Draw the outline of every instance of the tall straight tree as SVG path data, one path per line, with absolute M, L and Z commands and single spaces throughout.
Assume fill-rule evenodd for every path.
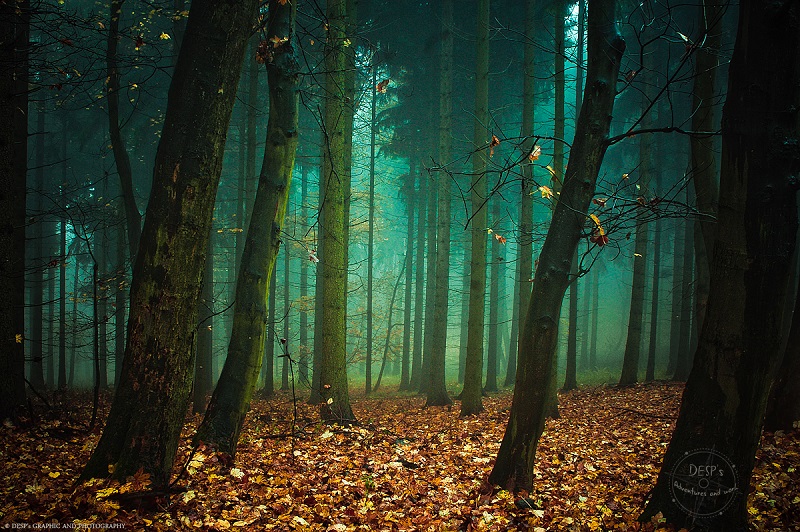
M 430 359 L 430 373 L 427 391 L 427 406 L 449 405 L 452 401 L 447 392 L 445 382 L 445 357 L 447 345 L 447 321 L 449 301 L 450 249 L 450 218 L 451 190 L 450 175 L 445 171 L 439 171 L 435 175 L 438 186 L 438 206 L 436 260 L 434 309 L 437 317 L 437 323 L 432 332 Z M 441 47 L 439 74 L 439 137 L 438 156 L 442 165 L 446 165 L 451 158 L 452 135 L 452 91 L 453 63 L 453 0 L 442 0 Z
M 800 160 L 800 148 L 795 141 L 800 133 L 797 113 L 800 72 L 800 0 L 767 3 L 747 0 L 740 3 L 738 31 L 729 71 L 728 94 L 722 117 L 722 144 L 718 231 L 715 238 L 708 305 L 694 361 L 682 398 L 681 409 L 654 489 L 641 520 L 659 514 L 674 526 L 715 531 L 748 531 L 747 497 L 770 387 L 785 347 L 784 323 L 797 233 L 797 171 Z M 723 497 L 703 498 L 699 477 L 683 476 L 691 464 L 718 464 L 724 476 L 716 476 Z M 702 495 L 674 494 L 675 478 L 683 480 L 683 489 L 697 489 Z
M 470 196 L 471 212 L 470 228 L 472 237 L 471 242 L 469 305 L 466 358 L 463 390 L 461 396 L 461 415 L 465 416 L 475 414 L 483 410 L 482 399 L 482 378 L 485 314 L 487 228 L 488 216 L 486 204 L 489 191 L 487 169 L 488 164 L 487 139 L 489 83 L 488 77 L 489 55 L 489 22 L 490 0 L 479 0 L 478 5 L 476 51 L 476 93 L 473 141 L 474 147 L 471 190 Z
M 404 391 L 410 389 L 411 358 L 412 301 L 413 273 L 412 268 L 414 248 L 414 188 L 413 175 L 409 173 L 401 188 L 401 195 L 405 199 L 407 216 L 406 239 L 405 267 L 404 305 L 403 348 L 401 366 L 401 374 L 399 390 Z
M 491 259 L 489 267 L 489 315 L 486 366 L 486 377 L 484 387 L 484 392 L 497 392 L 498 359 L 500 346 L 499 331 L 499 310 L 500 306 L 499 295 L 500 287 L 501 245 L 498 239 L 492 238 L 490 255 Z M 504 232 L 499 224 L 501 213 L 500 202 L 501 198 L 499 194 L 493 196 L 490 202 L 492 210 L 491 225 L 501 236 Z
M 106 477 L 112 464 L 115 478 L 123 479 L 141 469 L 150 475 L 154 486 L 164 488 L 168 483 L 189 400 L 192 372 L 191 348 L 196 324 L 198 298 L 227 130 L 247 39 L 255 21 L 258 2 L 254 0 L 228 1 L 195 0 L 192 4 L 185 36 L 170 87 L 166 117 L 156 156 L 152 190 L 135 266 L 131 290 L 131 309 L 122 374 L 103 434 L 81 477 Z
M 195 442 L 201 441 L 234 456 L 240 433 L 261 369 L 264 347 L 267 316 L 267 295 L 284 232 L 284 221 L 292 177 L 297 144 L 299 70 L 295 32 L 296 3 L 283 3 L 279 0 L 271 0 L 266 33 L 268 38 L 288 39 L 272 49 L 272 60 L 267 62 L 269 93 L 269 117 L 266 136 L 266 146 L 258 186 L 242 255 L 242 264 L 237 281 L 232 330 L 227 357 L 204 418 L 195 436 Z M 268 305 L 276 305 L 273 298 Z
M 529 160 L 524 164 L 522 172 L 518 248 L 518 273 L 515 291 L 518 295 L 515 311 L 518 322 L 516 331 L 512 331 L 512 349 L 509 353 L 509 360 L 505 382 L 505 386 L 512 386 L 515 382 L 519 346 L 518 341 L 519 332 L 527 311 L 530 296 L 529 281 L 533 276 L 532 265 L 532 241 L 533 202 L 530 192 L 533 186 L 533 162 L 538 156 L 535 151 L 536 147 L 530 143 L 525 145 Z M 535 49 L 536 0 L 528 0 L 526 4 L 523 84 L 522 136 L 534 135 L 535 72 L 534 67 Z
M 349 23 L 348 0 L 330 0 L 326 7 L 328 30 L 325 59 L 325 91 L 324 120 L 325 138 L 323 166 L 324 194 L 322 198 L 322 238 L 324 254 L 320 259 L 324 288 L 322 306 L 321 342 L 322 357 L 320 369 L 324 400 L 332 400 L 322 408 L 323 419 L 330 421 L 350 422 L 355 420 L 349 400 L 346 360 L 346 327 L 348 261 L 347 244 L 349 229 L 350 157 L 352 123 L 350 107 L 352 100 L 346 77 L 348 61 L 346 49 L 351 42 L 349 31 L 353 26 Z
M 25 327 L 25 248 L 28 121 L 28 63 L 30 20 L 30 3 L 26 1 L 0 4 L 0 60 L 0 143 L 0 208 L 4 214 L 0 223 L 0 420 L 15 419 L 25 401 L 25 359 L 23 338 Z
M 554 361 L 558 339 L 558 321 L 565 292 L 570 280 L 571 262 L 587 223 L 587 213 L 595 188 L 598 174 L 607 146 L 616 88 L 614 83 L 619 73 L 619 66 L 625 45 L 616 23 L 616 0 L 598 0 L 589 3 L 587 22 L 588 42 L 586 86 L 571 153 L 571 159 L 536 270 L 530 304 L 520 340 L 519 364 L 509 421 L 489 481 L 508 488 L 531 490 L 536 450 L 546 420 L 548 401 L 548 385 L 554 377 Z

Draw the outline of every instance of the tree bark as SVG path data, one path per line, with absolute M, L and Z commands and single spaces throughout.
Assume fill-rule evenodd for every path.
M 202 413 L 206 410 L 208 395 L 213 391 L 213 374 L 212 370 L 213 354 L 214 295 L 214 269 L 215 233 L 213 225 L 210 232 L 208 248 L 204 269 L 201 291 L 198 308 L 198 321 L 196 338 L 193 391 L 193 413 Z
M 272 61 L 267 63 L 269 90 L 269 117 L 262 168 L 243 251 L 241 268 L 237 279 L 233 326 L 227 357 L 204 418 L 194 438 L 195 444 L 203 442 L 234 457 L 239 437 L 260 374 L 264 349 L 267 315 L 267 295 L 284 233 L 284 221 L 291 183 L 298 137 L 299 65 L 294 23 L 296 15 L 296 3 L 283 4 L 278 0 L 271 0 L 266 38 L 289 37 L 287 41 L 272 49 Z
M 220 175 L 226 135 L 246 43 L 256 16 L 257 1 L 224 2 L 194 0 L 187 25 L 187 31 L 170 87 L 166 118 L 156 157 L 152 190 L 131 286 L 131 312 L 121 378 L 103 434 L 81 477 L 107 477 L 111 465 L 114 478 L 123 479 L 141 469 L 150 475 L 153 486 L 164 489 L 168 484 L 180 433 L 188 405 L 192 372 L 191 348 L 196 327 L 197 305 L 215 197 Z
M 473 142 L 476 151 L 473 155 L 473 171 L 470 196 L 471 210 L 470 231 L 472 236 L 470 266 L 469 308 L 464 384 L 461 396 L 461 416 L 476 414 L 483 410 L 482 397 L 482 376 L 485 316 L 487 227 L 488 220 L 487 205 L 489 192 L 487 171 L 488 161 L 488 151 L 486 147 L 491 137 L 487 130 L 489 87 L 488 73 L 489 57 L 489 22 L 490 0 L 478 0 L 476 74 L 476 92 Z
M 330 0 L 327 5 L 328 33 L 325 62 L 325 83 L 328 96 L 324 107 L 325 147 L 323 169 L 325 192 L 322 208 L 323 212 L 322 233 L 324 256 L 320 258 L 324 287 L 323 301 L 321 381 L 323 398 L 327 401 L 320 407 L 323 420 L 348 423 L 355 420 L 349 401 L 346 361 L 346 313 L 348 266 L 347 244 L 349 231 L 350 156 L 347 152 L 351 146 L 348 138 L 352 133 L 351 113 L 346 109 L 353 96 L 347 92 L 348 83 L 345 74 L 348 62 L 345 43 L 350 41 L 347 4 L 346 0 Z
M 797 114 L 800 62 L 800 1 L 790 0 L 775 3 L 741 2 L 738 32 L 730 67 L 728 94 L 722 117 L 722 159 L 718 230 L 715 240 L 708 306 L 693 365 L 683 395 L 679 416 L 655 486 L 641 520 L 648 520 L 659 511 L 670 525 L 713 531 L 748 531 L 747 496 L 769 390 L 786 343 L 782 331 L 797 232 L 797 171 L 800 153 L 796 140 L 799 132 Z M 704 496 L 697 476 L 684 475 L 691 456 L 713 460 L 725 476 L 713 478 L 724 489 L 721 496 Z M 695 488 L 702 493 L 679 491 L 675 488 Z
M 0 208 L 4 214 L 0 222 L 0 420 L 15 419 L 25 403 L 25 352 L 24 348 L 26 244 L 25 244 L 28 142 L 28 67 L 30 8 L 28 0 L 20 2 L 8 2 L 0 4 L 0 39 L 4 44 L 0 49 L 0 146 Z
M 544 427 L 549 387 L 554 374 L 553 362 L 557 346 L 559 317 L 573 257 L 587 224 L 586 214 L 593 195 L 600 166 L 606 150 L 620 61 L 625 45 L 616 24 L 616 2 L 612 0 L 599 0 L 589 4 L 587 25 L 588 29 L 587 83 L 572 150 L 571 160 L 536 270 L 527 318 L 520 338 L 519 365 L 509 421 L 489 482 L 512 489 L 532 489 L 536 447 Z
M 435 174 L 438 187 L 438 203 L 436 259 L 434 306 L 437 318 L 436 326 L 432 331 L 430 358 L 430 377 L 428 385 L 426 405 L 431 406 L 449 405 L 453 402 L 446 391 L 445 359 L 447 347 L 448 318 L 449 310 L 449 284 L 451 253 L 451 229 L 450 225 L 451 209 L 451 176 L 445 171 L 440 171 Z M 443 0 L 441 30 L 442 43 L 440 61 L 439 108 L 439 138 L 438 155 L 441 165 L 445 165 L 450 161 L 452 144 L 453 36 L 453 0 Z

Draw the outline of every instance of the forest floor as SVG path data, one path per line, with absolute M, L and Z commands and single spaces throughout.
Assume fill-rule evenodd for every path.
M 296 419 L 290 394 L 255 402 L 246 422 L 234 465 L 204 447 L 193 454 L 188 442 L 201 416 L 189 417 L 176 462 L 175 492 L 170 495 L 147 494 L 148 477 L 139 473 L 124 484 L 104 479 L 77 486 L 73 484 L 100 436 L 100 429 L 85 431 L 90 411 L 86 395 L 66 399 L 28 428 L 0 427 L 0 528 L 53 527 L 70 523 L 129 530 L 530 530 L 534 531 L 667 530 L 655 521 L 642 525 L 637 522 L 646 494 L 652 488 L 677 414 L 682 386 L 668 382 L 619 389 L 609 386 L 588 387 L 560 395 L 560 419 L 549 420 L 538 450 L 534 508 L 518 509 L 511 493 L 485 485 L 505 428 L 512 395 L 504 393 L 484 398 L 485 411 L 477 416 L 460 419 L 458 406 L 425 408 L 423 397 L 403 395 L 355 399 L 352 406 L 360 424 L 346 428 L 320 425 L 316 408 L 298 402 Z M 800 429 L 787 433 L 764 433 L 748 501 L 753 530 L 800 531 Z M 300 436 L 290 438 L 293 417 Z

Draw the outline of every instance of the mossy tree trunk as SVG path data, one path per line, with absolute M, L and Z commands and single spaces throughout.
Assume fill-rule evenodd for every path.
M 438 187 L 438 204 L 436 261 L 434 305 L 437 321 L 432 333 L 430 360 L 430 377 L 427 390 L 427 406 L 449 405 L 453 402 L 446 391 L 445 360 L 447 343 L 451 241 L 450 213 L 451 201 L 451 176 L 445 170 L 435 174 Z M 441 29 L 442 43 L 440 59 L 439 112 L 439 142 L 438 153 L 440 164 L 446 165 L 451 158 L 452 130 L 453 22 L 453 0 L 443 0 Z
M 195 443 L 203 442 L 233 456 L 261 369 L 267 321 L 267 294 L 284 231 L 284 220 L 291 183 L 298 137 L 298 100 L 299 70 L 295 32 L 296 3 L 283 4 L 278 0 L 271 0 L 267 28 L 267 38 L 289 39 L 272 49 L 272 60 L 267 62 L 269 93 L 269 117 L 263 163 L 244 247 L 241 266 L 237 280 L 232 333 L 225 363 L 203 420 L 194 438 Z
M 325 194 L 321 201 L 323 217 L 321 226 L 324 254 L 320 259 L 324 288 L 322 307 L 321 341 L 322 357 L 320 371 L 322 395 L 326 402 L 321 407 L 322 418 L 327 421 L 347 423 L 356 420 L 350 406 L 346 362 L 346 312 L 348 268 L 349 195 L 350 191 L 349 154 L 350 143 L 347 137 L 352 134 L 351 114 L 348 110 L 349 95 L 347 88 L 346 72 L 348 61 L 346 48 L 350 41 L 347 2 L 343 0 L 330 0 L 327 5 L 328 38 L 326 42 L 325 71 L 325 84 L 328 97 L 325 101 L 324 112 L 325 144 L 324 150 L 323 175 Z
M 747 495 L 760 438 L 768 394 L 784 347 L 783 325 L 797 231 L 797 171 L 800 155 L 798 144 L 798 89 L 800 70 L 800 1 L 789 0 L 770 3 L 747 1 L 741 2 L 738 32 L 729 72 L 728 96 L 722 114 L 722 147 L 718 231 L 715 238 L 708 305 L 693 365 L 682 398 L 679 416 L 655 486 L 641 520 L 646 520 L 658 513 L 674 526 L 713 531 L 748 531 Z M 731 489 L 720 497 L 698 495 L 684 502 L 696 504 L 703 512 L 689 511 L 673 493 L 675 472 L 680 473 L 686 455 L 700 449 L 713 449 L 727 470 L 723 487 Z
M 253 0 L 230 2 L 195 0 L 192 4 L 185 37 L 170 87 L 166 118 L 155 161 L 153 186 L 136 261 L 131 289 L 131 309 L 122 375 L 103 433 L 82 475 L 82 479 L 107 476 L 112 465 L 114 478 L 123 479 L 141 469 L 150 475 L 153 486 L 163 488 L 168 485 L 180 433 L 188 406 L 192 376 L 192 345 L 194 341 L 199 293 L 227 131 L 246 43 L 256 18 L 257 1 Z
M 574 254 L 587 225 L 587 212 L 594 193 L 598 173 L 606 150 L 616 88 L 615 83 L 625 45 L 616 24 L 616 2 L 612 0 L 599 0 L 588 5 L 588 53 L 586 85 L 583 102 L 577 123 L 570 164 L 536 270 L 530 304 L 520 339 L 518 370 L 509 421 L 489 481 L 507 488 L 531 490 L 536 448 L 544 427 L 548 403 L 548 384 L 553 380 L 558 334 L 558 321 Z
M 471 218 L 469 225 L 472 238 L 471 243 L 469 300 L 467 334 L 467 342 L 463 390 L 461 396 L 461 415 L 466 416 L 478 413 L 483 410 L 482 397 L 482 373 L 484 342 L 486 275 L 487 226 L 488 222 L 487 204 L 489 191 L 487 170 L 488 162 L 488 144 L 492 136 L 487 129 L 489 88 L 488 72 L 489 62 L 489 22 L 490 0 L 478 0 L 476 72 L 476 92 L 473 142 L 476 151 L 473 155 L 473 170 L 470 199 L 471 209 Z

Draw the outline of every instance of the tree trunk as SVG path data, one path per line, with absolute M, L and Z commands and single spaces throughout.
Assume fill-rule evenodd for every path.
M 587 80 L 582 107 L 577 123 L 571 158 L 562 189 L 542 251 L 535 275 L 528 313 L 520 340 L 519 365 L 509 421 L 489 482 L 512 489 L 532 489 L 536 448 L 545 424 L 548 388 L 554 374 L 553 362 L 557 346 L 559 317 L 573 257 L 587 225 L 586 215 L 593 195 L 600 166 L 606 149 L 616 88 L 611 80 L 617 80 L 620 61 L 625 45 L 616 25 L 616 2 L 612 0 L 600 0 L 589 3 Z
M 577 388 L 577 341 L 578 331 L 577 327 L 578 319 L 578 290 L 579 286 L 577 277 L 578 265 L 577 250 L 572 263 L 570 275 L 572 280 L 569 286 L 569 330 L 566 363 L 566 371 L 565 382 L 563 388 L 564 391 L 572 390 Z
M 275 357 L 275 342 L 277 334 L 276 329 L 276 316 L 277 286 L 277 275 L 271 275 L 267 300 L 267 312 L 266 335 L 264 341 L 264 359 L 261 372 L 263 381 L 262 395 L 266 397 L 270 397 L 274 395 L 275 391 L 274 383 Z
M 332 402 L 322 405 L 321 412 L 324 420 L 348 423 L 355 420 L 349 401 L 346 361 L 346 306 L 348 262 L 347 245 L 349 218 L 349 195 L 350 189 L 349 156 L 346 152 L 351 146 L 347 138 L 352 132 L 352 124 L 347 124 L 349 114 L 347 107 L 352 95 L 348 94 L 345 72 L 347 65 L 346 43 L 350 41 L 347 6 L 345 0 L 330 0 L 326 8 L 329 29 L 326 45 L 325 68 L 325 81 L 328 97 L 325 101 L 324 124 L 326 134 L 323 173 L 325 184 L 325 195 L 323 201 L 322 239 L 325 255 L 320 257 L 324 287 L 323 302 L 321 379 L 323 398 Z
M 257 1 L 249 0 L 234 3 L 193 0 L 187 30 L 170 88 L 166 118 L 156 157 L 152 190 L 131 286 L 131 310 L 122 375 L 103 434 L 81 477 L 106 477 L 112 464 L 115 478 L 123 479 L 141 469 L 150 475 L 154 487 L 167 487 L 189 399 L 192 371 L 191 348 L 193 343 L 201 281 L 217 186 L 219 181 L 226 134 L 247 39 L 256 16 Z
M 414 337 L 410 386 L 410 390 L 419 390 L 422 379 L 423 314 L 424 310 L 424 285 L 425 281 L 424 268 L 424 259 L 425 239 L 421 236 L 425 234 L 425 219 L 426 205 L 425 198 L 426 190 L 425 181 L 419 176 L 419 187 L 417 191 L 417 220 L 415 274 Z M 411 176 L 416 176 L 415 161 L 412 157 L 410 164 L 410 172 Z
M 28 61 L 30 6 L 28 0 L 20 2 L 0 4 L 0 40 L 6 44 L 0 48 L 0 61 L 5 66 L 0 72 L 0 180 L 0 208 L 5 215 L 0 220 L 0 420 L 15 419 L 25 401 L 25 352 L 24 348 L 25 312 L 25 248 L 28 121 Z
M 287 246 L 284 246 L 284 252 L 283 256 L 284 260 L 283 275 L 284 273 L 283 285 L 283 313 L 282 318 L 284 327 L 281 344 L 283 347 L 281 355 L 282 356 L 281 375 L 281 390 L 286 391 L 290 389 L 289 380 L 289 368 L 291 361 L 288 355 L 288 343 L 290 336 L 290 323 L 289 316 L 291 308 L 290 285 L 290 257 Z M 287 185 L 287 192 L 289 188 Z
M 430 377 L 427 390 L 427 406 L 440 406 L 453 403 L 446 390 L 445 357 L 446 357 L 449 307 L 449 282 L 451 254 L 451 229 L 450 225 L 451 209 L 451 176 L 446 172 L 441 171 L 435 174 L 438 185 L 438 203 L 436 259 L 434 290 L 434 305 L 437 321 L 432 331 L 430 358 Z M 452 130 L 453 24 L 453 0 L 443 0 L 441 30 L 442 44 L 440 60 L 439 111 L 439 137 L 438 156 L 442 165 L 447 164 L 451 159 Z
M 213 351 L 214 296 L 214 269 L 215 231 L 212 225 L 210 233 L 207 253 L 198 308 L 198 321 L 196 337 L 193 391 L 193 413 L 203 413 L 206 409 L 208 396 L 213 390 L 213 375 L 212 371 Z
M 308 310 L 304 303 L 300 308 L 299 317 L 299 378 L 303 386 L 309 385 L 309 353 L 311 352 L 308 340 Z M 309 229 L 308 224 L 308 164 L 303 164 L 301 168 L 301 223 L 300 234 L 305 235 Z M 301 301 L 305 301 L 308 295 L 308 265 L 310 261 L 306 259 L 301 259 L 300 263 L 299 284 L 300 295 Z
M 497 392 L 498 351 L 500 346 L 499 327 L 499 305 L 500 271 L 501 243 L 495 238 L 491 238 L 491 254 L 489 285 L 489 316 L 486 377 L 484 388 L 484 392 Z M 498 224 L 501 214 L 499 196 L 494 196 L 491 201 L 492 207 L 492 217 L 491 226 L 502 235 L 503 231 Z
M 653 270 L 652 285 L 651 316 L 648 353 L 645 381 L 650 382 L 655 379 L 655 368 L 658 334 L 658 314 L 660 299 L 660 273 L 661 251 L 661 219 L 660 217 L 655 220 L 654 226 L 653 247 Z
M 482 374 L 484 339 L 486 279 L 486 261 L 488 214 L 486 205 L 489 193 L 487 169 L 488 163 L 488 151 L 486 147 L 491 137 L 487 130 L 488 116 L 489 81 L 488 76 L 489 54 L 489 22 L 490 0 L 479 0 L 478 4 L 476 58 L 476 92 L 473 143 L 477 151 L 473 155 L 473 170 L 470 199 L 472 216 L 469 225 L 472 237 L 470 265 L 469 309 L 464 384 L 461 396 L 461 416 L 476 414 L 483 410 L 482 397 Z
M 685 219 L 684 224 L 681 288 L 681 307 L 679 335 L 680 341 L 673 380 L 678 381 L 686 381 L 692 366 L 691 336 L 695 318 L 692 311 L 692 300 L 694 281 L 693 262 L 693 253 L 694 249 L 692 245 L 693 227 L 694 221 Z
M 795 174 L 800 153 L 797 143 L 787 141 L 798 137 L 797 86 L 800 79 L 800 2 L 792 0 L 778 3 L 746 2 L 741 3 L 738 33 L 730 66 L 728 94 L 722 117 L 722 162 L 718 230 L 715 240 L 708 305 L 693 366 L 683 394 L 680 412 L 655 488 L 641 519 L 648 520 L 658 512 L 672 525 L 714 531 L 748 531 L 747 497 L 770 387 L 784 349 L 782 329 L 797 230 L 797 180 Z M 717 467 L 712 485 L 720 489 L 712 495 L 703 492 L 709 481 L 691 469 L 698 463 Z
M 422 372 L 418 392 L 422 394 L 427 394 L 430 381 L 430 357 L 432 350 L 432 341 L 435 330 L 438 326 L 439 317 L 436 313 L 435 302 L 437 254 L 437 216 L 438 192 L 437 183 L 426 169 L 421 175 L 421 179 L 427 180 L 427 207 L 426 211 L 427 215 L 425 237 L 427 243 L 424 322 L 422 360 Z
M 405 267 L 404 307 L 403 351 L 401 365 L 401 375 L 399 387 L 400 392 L 410 390 L 411 361 L 412 295 L 413 272 L 412 268 L 414 245 L 414 212 L 413 175 L 409 173 L 403 188 L 407 191 L 405 195 L 407 210 L 407 225 Z
M 119 93 L 120 89 L 120 75 L 118 67 L 118 47 L 121 37 L 119 29 L 123 6 L 126 0 L 111 0 L 106 53 L 107 85 L 107 98 L 110 140 L 121 188 L 128 236 L 129 251 L 132 261 L 137 255 L 141 231 L 141 215 L 136 202 L 130 158 L 123 138 L 120 123 Z
M 284 221 L 293 171 L 297 142 L 299 68 L 294 26 L 297 4 L 283 4 L 278 0 L 271 0 L 266 35 L 286 37 L 290 39 L 273 50 L 273 60 L 267 63 L 269 87 L 269 117 L 262 168 L 242 257 L 242 264 L 236 286 L 233 327 L 227 357 L 204 418 L 194 438 L 195 443 L 204 442 L 234 457 L 239 437 L 261 369 L 266 329 L 268 292 L 284 230 Z M 270 300 L 269 305 L 274 306 L 276 301 Z
M 43 272 L 46 262 L 44 254 L 44 210 L 43 199 L 45 191 L 44 171 L 45 133 L 45 113 L 43 107 L 44 103 L 40 103 L 37 107 L 37 134 L 35 148 L 36 157 L 35 164 L 34 205 L 32 235 L 32 271 L 30 285 L 30 328 L 31 334 L 30 341 L 31 348 L 29 370 L 29 378 L 30 386 L 39 393 L 43 392 L 45 388 L 44 372 L 43 331 L 43 297 L 44 283 Z
M 771 390 L 764 421 L 764 428 L 771 431 L 784 430 L 792 430 L 800 419 L 800 297 L 796 297 L 789 336 L 781 365 Z

